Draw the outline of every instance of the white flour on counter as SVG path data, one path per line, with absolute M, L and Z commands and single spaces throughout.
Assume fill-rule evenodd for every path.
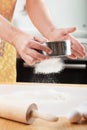
M 54 91 L 52 88 L 51 90 L 47 91 L 49 90 L 42 91 L 38 92 L 40 91 L 32 91 L 34 92 L 30 91 L 25 91 L 21 90 L 23 91 L 19 91 L 13 92 L 13 93 L 9 95 L 10 94 L 4 94 L 0 95 L 0 99 L 2 99 L 0 100 L 5 99 L 18 100 L 23 101 L 21 100 L 36 102 L 34 103 L 39 102 L 46 103 L 50 102 L 49 103 L 53 102 L 56 103 L 60 102 L 64 102 L 68 100 L 70 100 L 69 94 L 67 93 Z
M 52 58 L 42 61 L 41 62 L 36 64 L 35 67 L 35 73 L 39 73 L 48 74 L 53 73 L 57 73 L 61 72 L 64 68 L 64 64 L 61 58 Z

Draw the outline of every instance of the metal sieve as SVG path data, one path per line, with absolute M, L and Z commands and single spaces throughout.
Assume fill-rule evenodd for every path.
M 44 45 L 45 45 L 52 49 L 52 54 L 48 55 L 50 56 L 55 57 L 59 57 L 71 55 L 71 42 L 69 40 L 66 40 L 62 41 L 53 41 L 44 43 Z M 45 56 L 46 55 L 47 55 L 45 52 L 43 52 Z

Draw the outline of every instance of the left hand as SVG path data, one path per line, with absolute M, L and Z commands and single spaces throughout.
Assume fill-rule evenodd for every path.
M 50 41 L 53 40 L 70 40 L 71 42 L 71 50 L 72 54 L 69 56 L 68 57 L 72 59 L 83 58 L 86 56 L 86 53 L 84 48 L 82 44 L 76 39 L 72 36 L 71 37 L 71 33 L 72 33 L 77 30 L 76 29 L 75 27 L 72 27 L 70 28 L 58 29 L 56 28 L 51 31 L 48 37 L 48 38 Z

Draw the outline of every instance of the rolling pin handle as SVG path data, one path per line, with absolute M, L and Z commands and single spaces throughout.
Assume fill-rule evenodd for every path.
M 35 118 L 39 118 L 45 120 L 52 122 L 54 122 L 58 121 L 58 117 L 52 115 L 41 113 L 36 110 L 32 110 L 31 115 L 31 116 Z

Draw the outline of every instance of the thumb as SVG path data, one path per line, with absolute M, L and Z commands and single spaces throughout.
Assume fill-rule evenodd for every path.
M 66 35 L 70 33 L 72 33 L 76 31 L 76 27 L 72 27 L 70 28 L 65 28 L 64 31 L 64 35 Z
M 35 41 L 42 43 L 47 41 L 47 39 L 46 38 L 38 37 L 35 36 L 33 37 Z

